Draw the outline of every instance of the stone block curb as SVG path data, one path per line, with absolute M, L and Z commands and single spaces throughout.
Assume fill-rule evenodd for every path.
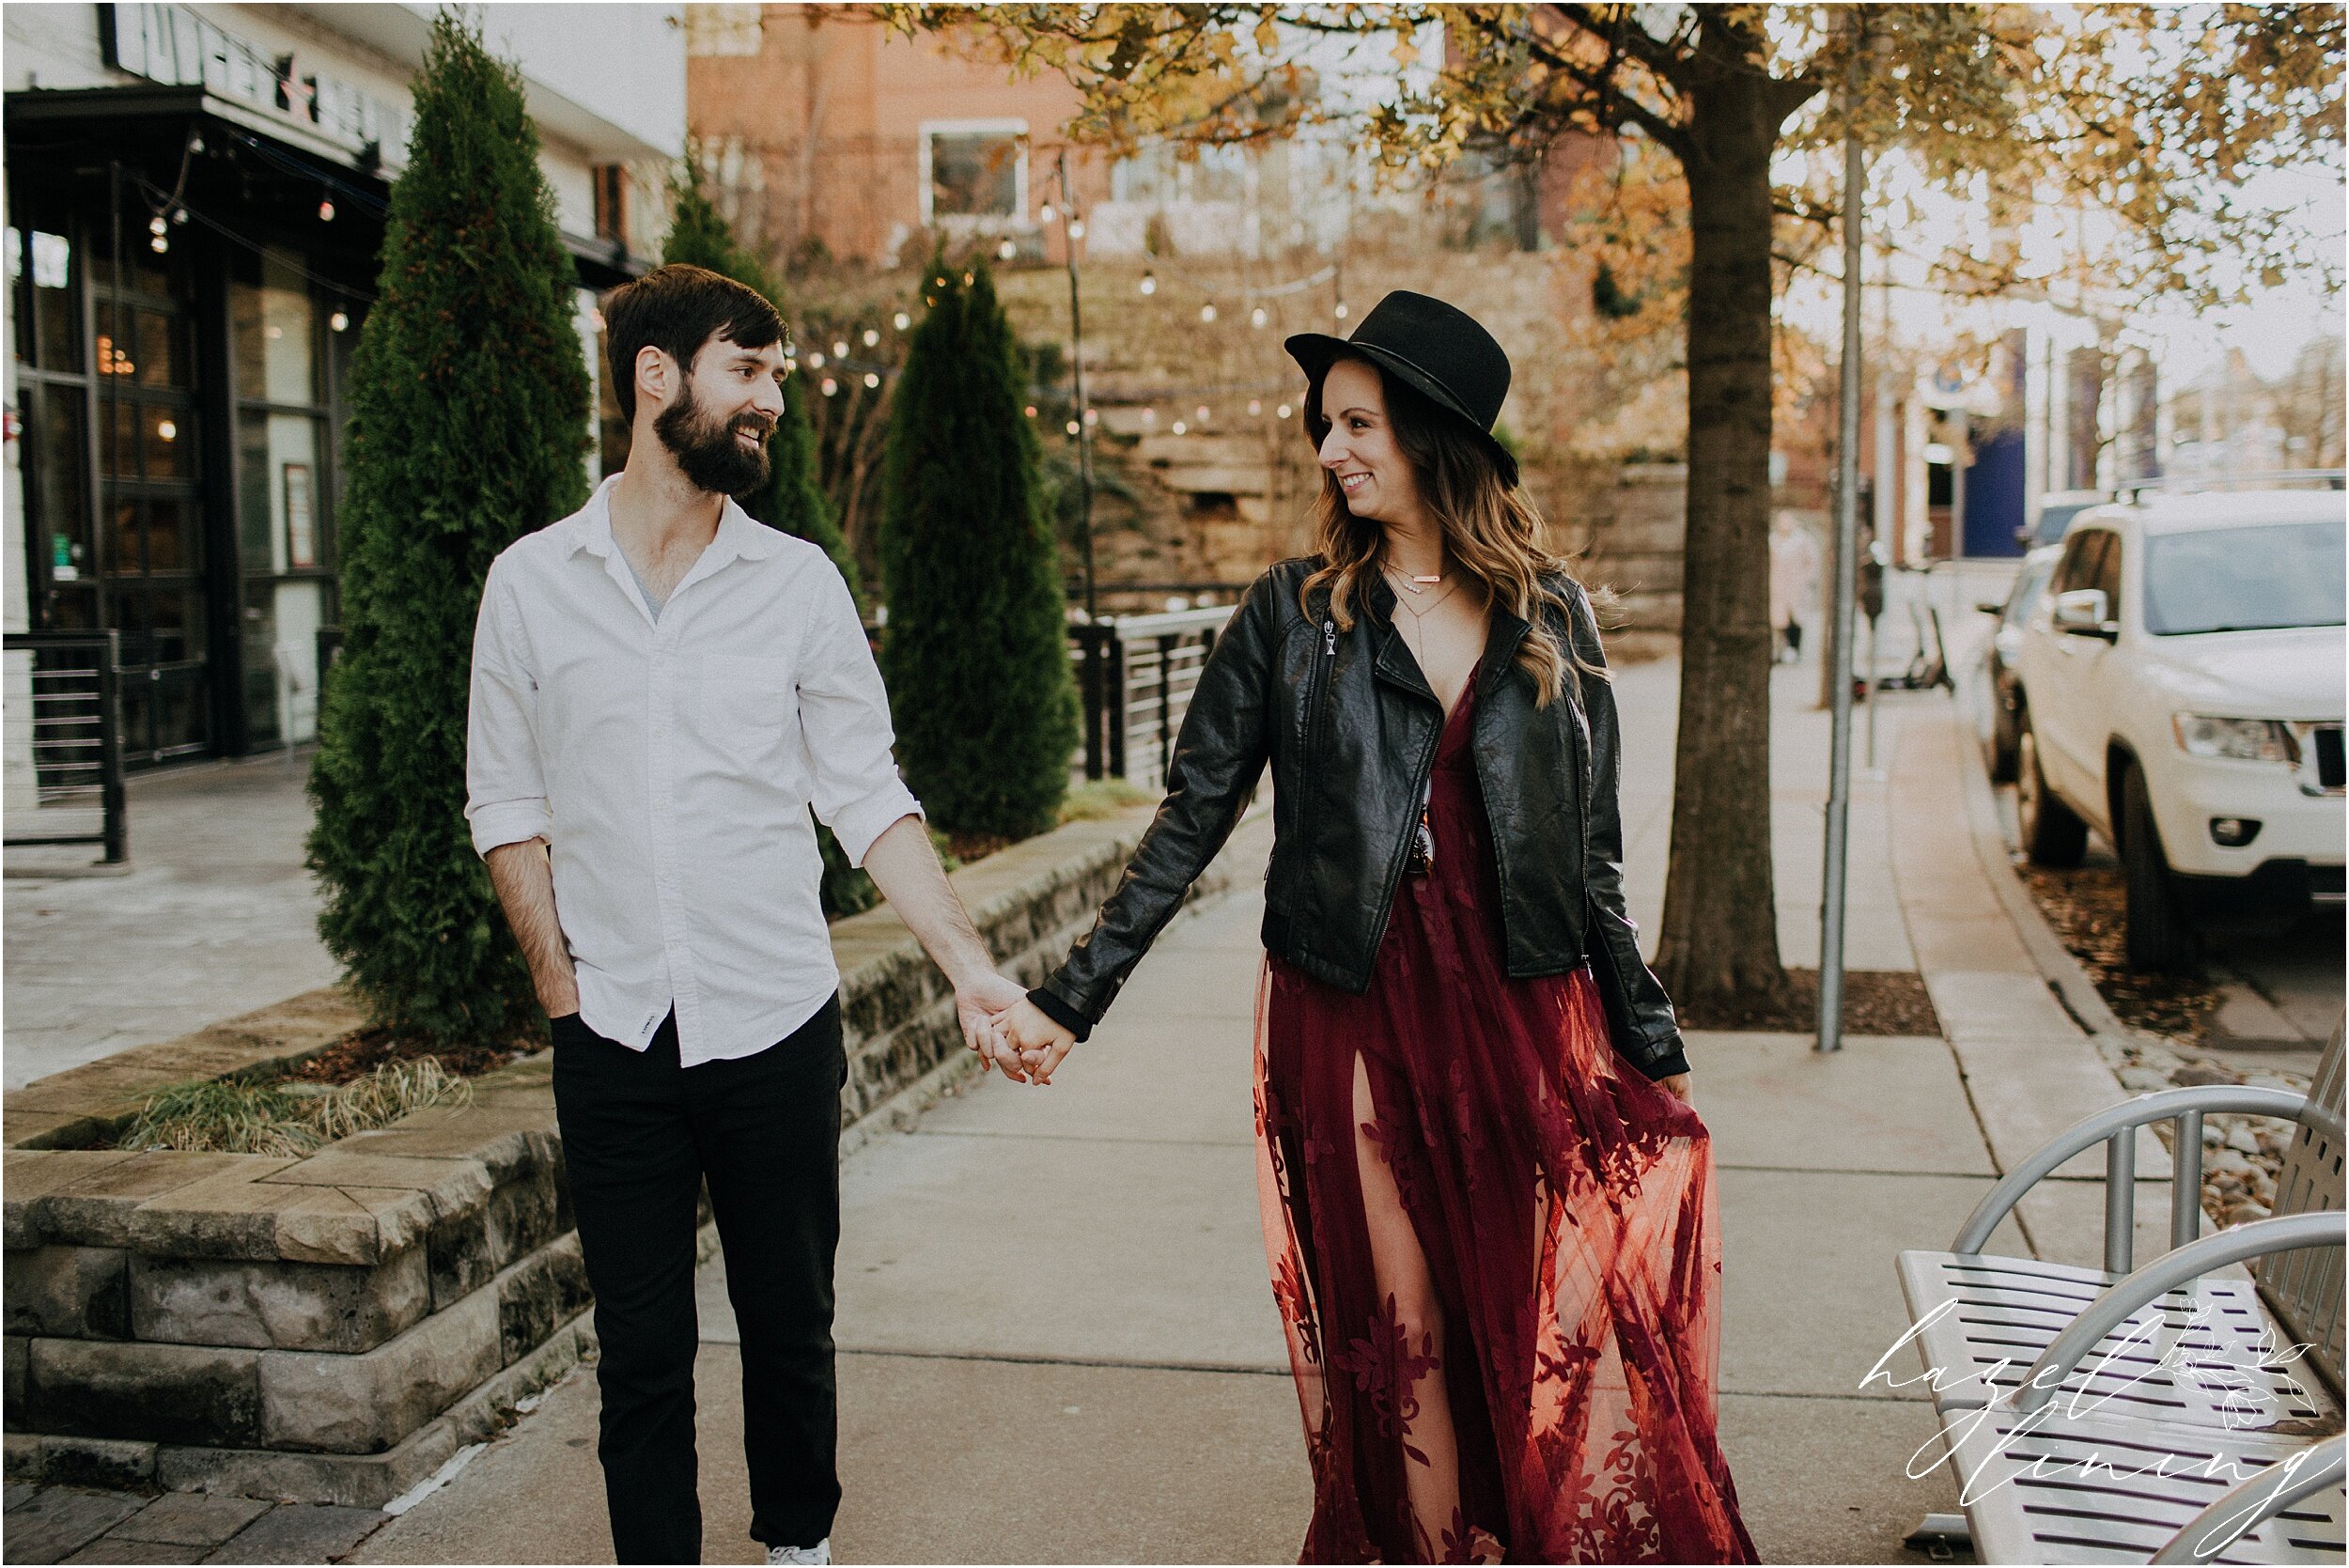
M 590 1298 L 562 1172 L 548 1050 L 474 1079 L 469 1101 L 428 1108 L 298 1158 L 32 1146 L 62 1140 L 63 1117 L 117 1128 L 154 1084 L 207 1072 L 227 1077 L 313 1054 L 357 1023 L 347 997 L 319 991 L 189 1037 L 41 1080 L 7 1102 L 7 1403 L 9 1476 L 125 1487 L 238 1492 L 375 1509 L 427 1479 L 466 1444 L 492 1435 L 519 1401 L 591 1354 Z M 946 981 L 886 907 L 834 927 L 851 1060 L 842 1116 L 848 1147 L 906 1121 L 972 1072 Z M 1004 971 L 1034 984 L 1090 923 L 1157 810 L 1149 806 L 1039 836 L 955 874 L 955 884 Z M 1193 887 L 1185 915 L 1235 886 L 1239 857 L 1228 846 Z M 1236 825 L 1235 841 L 1267 819 L 1262 806 Z M 715 1252 L 715 1227 L 703 1227 L 696 1249 Z M 272 1018 L 284 1022 L 292 1043 L 268 1036 Z

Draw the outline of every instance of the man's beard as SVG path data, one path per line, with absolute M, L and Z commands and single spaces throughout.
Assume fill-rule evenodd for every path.
M 657 417 L 654 430 L 688 479 L 700 490 L 732 496 L 747 494 L 764 484 L 770 474 L 770 459 L 765 442 L 773 426 L 755 411 L 745 410 L 723 427 L 705 421 L 689 380 L 678 401 Z M 746 430 L 760 437 L 757 446 L 747 448 L 737 439 L 737 430 Z

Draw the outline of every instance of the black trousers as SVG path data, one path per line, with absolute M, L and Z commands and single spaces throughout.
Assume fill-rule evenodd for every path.
M 599 1344 L 599 1453 L 617 1561 L 698 1563 L 701 1543 L 692 1374 L 699 1336 L 693 1285 L 697 1193 L 706 1180 L 723 1251 L 727 1291 L 739 1325 L 745 1451 L 756 1540 L 770 1545 L 813 1545 L 829 1534 L 837 1504 L 833 1271 L 838 1234 L 839 1096 L 847 1075 L 837 996 L 790 1036 L 749 1057 L 681 1067 L 674 1012 L 641 1054 L 594 1032 L 574 1014 L 553 1021 L 553 1089 Z

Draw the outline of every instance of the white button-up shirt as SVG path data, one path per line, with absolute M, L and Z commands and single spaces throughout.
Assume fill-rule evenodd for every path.
M 858 864 L 881 831 L 920 807 L 894 767 L 888 700 L 845 582 L 818 548 L 758 523 L 729 501 L 714 537 L 654 618 L 613 536 L 608 505 L 614 475 L 580 512 L 515 542 L 492 563 L 478 617 L 472 666 L 466 811 L 476 850 L 547 837 L 559 925 L 576 966 L 583 1020 L 599 1033 L 642 1050 L 674 1004 L 683 1065 L 751 1054 L 785 1037 L 818 1012 L 839 982 L 818 893 L 821 866 L 810 804 Z

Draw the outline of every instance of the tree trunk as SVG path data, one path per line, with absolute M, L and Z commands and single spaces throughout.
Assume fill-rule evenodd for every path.
M 1684 157 L 1693 232 L 1688 313 L 1688 414 L 1684 613 L 1674 792 L 1668 877 L 1657 971 L 1685 1016 L 1696 1023 L 1782 1000 L 1786 984 L 1778 944 L 1772 868 L 1769 722 L 1771 640 L 1767 605 L 1772 380 L 1771 157 L 1787 103 L 1787 84 L 1773 82 L 1755 60 L 1724 60 L 1694 94 Z

